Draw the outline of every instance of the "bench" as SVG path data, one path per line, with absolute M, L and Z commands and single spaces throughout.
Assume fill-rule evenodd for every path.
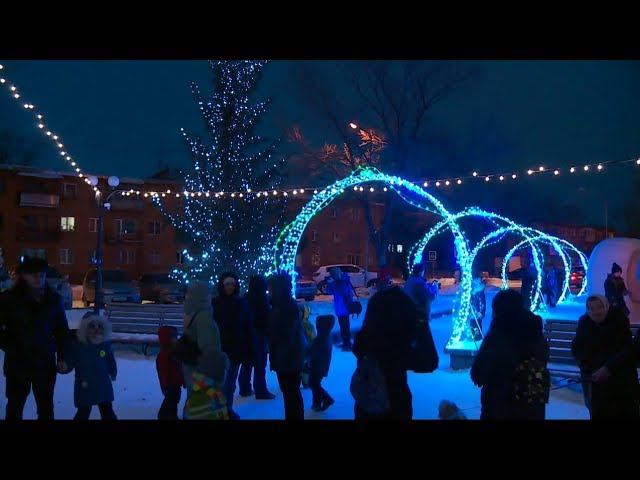
M 105 313 L 112 326 L 112 343 L 141 345 L 146 356 L 149 347 L 158 345 L 157 331 L 160 326 L 166 325 L 175 327 L 181 335 L 183 330 L 183 305 L 135 304 L 111 303 L 105 305 Z
M 579 374 L 576 363 L 571 351 L 571 345 L 576 333 L 577 325 L 577 321 L 563 320 L 546 320 L 544 328 L 545 334 L 550 350 L 549 364 L 559 364 L 559 368 L 551 368 L 549 369 L 560 373 Z M 640 328 L 640 325 L 631 325 L 632 336 L 636 334 Z

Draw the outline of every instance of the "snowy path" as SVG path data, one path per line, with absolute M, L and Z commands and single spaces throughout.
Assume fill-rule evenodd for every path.
M 451 323 L 450 315 L 433 319 L 431 324 L 435 340 L 440 353 L 440 368 L 432 374 L 419 374 L 409 373 L 409 382 L 413 395 L 414 419 L 437 419 L 437 408 L 441 399 L 445 398 L 456 402 L 472 420 L 480 417 L 480 391 L 471 383 L 468 370 L 455 372 L 448 368 L 449 360 L 443 349 L 450 333 Z M 162 399 L 158 384 L 154 356 L 146 357 L 119 346 L 116 352 L 119 374 L 114 386 L 115 394 L 114 410 L 120 419 L 154 419 Z M 336 403 L 326 412 L 317 413 L 310 410 L 311 402 L 311 391 L 303 390 L 306 419 L 353 419 L 353 400 L 349 392 L 349 382 L 355 367 L 355 357 L 351 354 L 334 349 L 329 378 L 323 382 L 325 388 L 336 399 Z M 267 378 L 269 389 L 278 395 L 274 401 L 258 401 L 253 398 L 236 397 L 235 407 L 242 419 L 255 420 L 283 419 L 282 397 L 274 374 L 269 372 Z M 588 413 L 582 402 L 582 393 L 564 388 L 552 391 L 551 401 L 547 408 L 547 419 L 588 419 Z M 75 413 L 73 405 L 73 374 L 58 376 L 55 392 L 55 414 L 57 419 L 71 419 Z M 6 402 L 5 395 L 5 381 L 0 381 L 0 418 L 4 419 Z M 35 419 L 35 402 L 30 395 L 25 408 L 25 419 Z M 99 418 L 95 408 L 91 418 Z

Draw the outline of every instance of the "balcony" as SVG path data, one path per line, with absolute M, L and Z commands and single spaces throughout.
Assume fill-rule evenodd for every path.
M 106 243 L 111 244 L 137 244 L 142 243 L 142 232 L 138 231 L 134 233 L 123 233 L 112 230 L 106 231 Z
M 30 193 L 22 192 L 20 194 L 19 205 L 22 207 L 31 207 L 54 208 L 59 208 L 60 199 L 59 195 L 52 195 L 44 193 Z
M 19 226 L 16 230 L 16 241 L 41 242 L 56 242 L 60 240 L 60 235 L 61 233 L 59 228 L 28 228 L 23 226 Z

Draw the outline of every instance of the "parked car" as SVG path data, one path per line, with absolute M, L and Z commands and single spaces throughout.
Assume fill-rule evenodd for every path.
M 168 274 L 142 274 L 137 283 L 140 292 L 141 300 L 151 301 L 157 303 L 163 303 L 184 302 L 185 290 L 177 281 L 170 278 Z
M 103 270 L 102 275 L 102 287 L 103 301 L 106 303 L 125 302 L 132 303 L 141 303 L 140 293 L 126 272 L 119 270 Z M 96 290 L 95 284 L 96 278 L 96 269 L 91 269 L 86 273 L 83 283 L 83 287 L 82 300 L 85 307 L 89 307 L 90 304 L 95 304 Z
M 309 280 L 297 279 L 296 282 L 295 295 L 296 299 L 302 298 L 307 301 L 313 301 L 317 293 L 317 287 L 313 280 Z
M 374 285 L 377 278 L 377 272 L 367 272 L 367 278 L 365 283 L 365 269 L 359 266 L 348 264 L 337 264 L 335 265 L 321 266 L 313 275 L 313 280 L 317 286 L 319 291 L 323 294 L 327 294 L 327 285 L 326 281 L 329 276 L 329 270 L 334 267 L 339 267 L 344 272 L 348 273 L 352 284 L 354 288 L 365 287 L 370 287 Z
M 570 276 L 570 289 L 578 290 L 582 287 L 585 275 L 583 267 L 573 267 Z
M 62 297 L 64 302 L 64 309 L 71 309 L 73 306 L 73 292 L 70 284 L 68 280 L 68 275 L 61 275 L 59 271 L 53 267 L 48 267 L 46 274 L 46 278 L 48 285 Z

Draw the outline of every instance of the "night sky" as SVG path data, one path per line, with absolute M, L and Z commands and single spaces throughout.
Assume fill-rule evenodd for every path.
M 532 165 L 564 166 L 640 156 L 640 61 L 475 61 L 466 63 L 478 71 L 472 79 L 433 110 L 428 124 L 434 138 L 446 138 L 453 152 L 448 162 L 446 152 L 433 157 L 436 163 L 442 163 L 443 175 L 469 174 L 469 164 L 493 172 L 498 167 L 524 169 Z M 5 74 L 20 88 L 25 100 L 34 103 L 44 115 L 49 126 L 62 136 L 66 146 L 85 171 L 134 177 L 150 176 L 163 164 L 179 167 L 189 167 L 189 156 L 178 129 L 201 131 L 201 119 L 188 85 L 195 80 L 207 91 L 211 82 L 207 61 L 1 61 L 5 66 Z M 278 136 L 284 127 L 298 123 L 314 142 L 331 141 L 335 136 L 301 100 L 294 73 L 299 65 L 292 61 L 273 61 L 266 68 L 261 93 L 272 97 L 274 102 L 261 132 Z M 618 167 L 605 175 L 580 181 L 548 178 L 535 184 L 541 195 L 551 197 L 581 195 L 588 207 L 589 221 L 602 224 L 602 200 L 608 196 L 613 211 L 632 198 L 632 167 Z M 43 143 L 37 164 L 62 171 L 67 166 L 33 126 L 32 117 L 5 90 L 0 97 L 0 132 L 13 132 L 30 145 Z M 323 73 L 337 92 L 344 92 L 338 79 L 342 62 L 313 62 L 313 68 Z M 356 98 L 347 96 L 345 102 L 354 102 L 354 112 L 358 109 Z M 462 154 L 470 156 L 467 162 L 454 162 Z M 475 203 L 473 198 L 465 198 L 467 204 Z

